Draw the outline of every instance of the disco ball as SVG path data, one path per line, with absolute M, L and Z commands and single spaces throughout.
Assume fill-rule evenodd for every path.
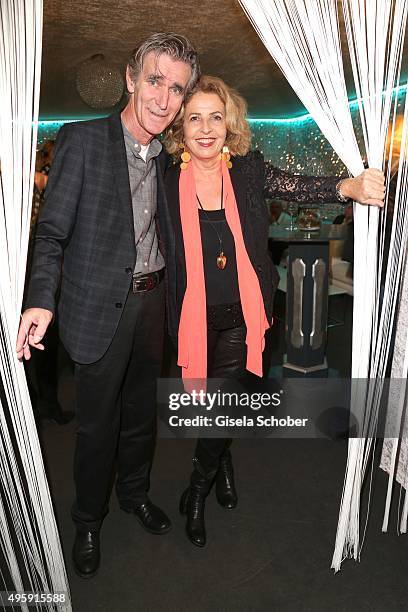
M 82 63 L 77 72 L 76 83 L 77 90 L 81 98 L 88 106 L 98 109 L 102 109 L 114 107 L 122 98 L 124 87 L 124 81 L 122 75 L 118 70 L 107 65 L 98 55 L 98 59 L 91 59 Z

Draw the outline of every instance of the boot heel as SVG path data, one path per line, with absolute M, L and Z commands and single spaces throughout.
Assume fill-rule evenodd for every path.
M 184 515 L 187 513 L 187 509 L 188 499 L 189 488 L 187 488 L 183 493 L 180 500 L 179 506 L 179 510 L 180 514 Z

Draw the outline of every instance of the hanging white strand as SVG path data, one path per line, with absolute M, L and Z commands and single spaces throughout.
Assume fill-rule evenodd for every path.
M 41 56 L 42 22 L 42 0 L 2 0 L 0 7 L 0 98 L 3 102 L 0 117 L 0 152 L 1 174 L 0 207 L 0 339 L 0 371 L 5 403 L 0 404 L 0 472 L 2 492 L 0 499 L 0 542 L 15 589 L 65 593 L 67 597 L 65 604 L 47 604 L 47 609 L 71 610 L 67 578 L 39 443 L 23 368 L 16 358 L 15 346 L 23 296 L 33 183 L 38 116 Z M 29 584 L 23 584 L 22 575 Z
M 267 0 L 239 0 L 261 39 L 294 90 L 336 152 L 353 175 L 361 173 L 364 168 L 354 132 L 350 113 L 344 76 L 337 13 L 337 4 L 335 0 L 318 0 L 314 2 L 305 2 L 305 0 L 276 0 L 272 3 Z
M 388 323 L 395 311 L 396 296 L 401 272 L 401 259 L 396 269 L 391 265 L 387 274 L 381 312 L 379 308 L 381 268 L 377 266 L 378 246 L 377 242 L 379 214 L 377 210 L 357 208 L 354 220 L 355 235 L 360 238 L 355 242 L 354 261 L 353 361 L 352 375 L 358 379 L 351 403 L 352 412 L 358 412 L 363 422 L 362 439 L 349 441 L 349 459 L 346 470 L 345 485 L 341 507 L 332 566 L 337 572 L 345 555 L 358 559 L 360 554 L 359 523 L 359 508 L 362 482 L 371 450 L 373 432 L 375 427 L 390 343 L 392 326 Z M 384 4 L 371 0 L 355 2 L 344 0 L 343 4 L 350 54 L 358 97 L 364 98 L 359 107 L 369 163 L 381 168 L 390 113 L 394 80 L 399 75 L 407 14 L 407 5 L 405 1 L 388 3 L 388 11 L 384 11 Z M 394 244 L 396 234 L 394 230 L 391 237 L 389 258 L 401 257 L 405 250 Z M 405 213 L 398 217 L 398 193 L 394 215 L 404 229 L 402 240 L 406 239 L 407 218 Z M 406 208 L 406 201 L 402 198 L 401 202 Z M 385 316 L 389 317 L 384 328 Z
M 312 3 L 305 0 L 277 0 L 272 3 L 260 0 L 242 0 L 241 4 L 265 45 L 312 116 L 352 174 L 358 174 L 363 168 L 348 108 L 338 30 L 337 3 L 333 0 L 317 0 Z M 357 421 L 362 424 L 362 437 L 349 441 L 349 452 L 332 567 L 339 570 L 343 556 L 359 556 L 359 521 L 361 488 L 371 449 L 371 439 L 376 427 L 377 411 L 383 383 L 376 384 L 375 376 L 383 376 L 389 350 L 391 325 L 385 323 L 385 316 L 391 316 L 394 308 L 401 267 L 393 263 L 393 287 L 387 290 L 382 309 L 382 337 L 378 336 L 378 320 L 380 312 L 377 306 L 379 294 L 378 239 L 380 212 L 374 208 L 355 205 L 355 235 L 359 238 L 355 245 L 354 270 L 353 360 L 352 374 L 357 380 L 353 381 L 351 403 L 352 413 L 358 416 Z M 367 157 L 370 167 L 383 168 L 385 142 L 391 111 L 393 88 L 398 81 L 407 16 L 407 0 L 344 0 L 345 24 L 357 94 L 360 99 L 360 112 Z

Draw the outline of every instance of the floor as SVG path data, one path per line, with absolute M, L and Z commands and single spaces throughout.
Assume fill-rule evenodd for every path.
M 166 510 L 173 522 L 173 530 L 163 537 L 145 533 L 133 517 L 120 511 L 113 493 L 110 510 L 102 530 L 102 561 L 100 571 L 93 579 L 85 581 L 75 576 L 70 558 L 74 531 L 69 515 L 73 494 L 71 470 L 75 432 L 75 422 L 65 426 L 47 423 L 42 428 L 41 437 L 68 573 L 74 612 L 127 611 L 169 612 L 181 610 L 192 611 L 299 612 L 303 611 L 376 612 L 406 610 L 408 593 L 408 551 L 406 537 L 396 535 L 396 502 L 388 534 L 381 533 L 383 503 L 387 481 L 385 474 L 375 469 L 367 531 L 360 561 L 346 560 L 337 575 L 330 568 L 334 545 L 348 443 L 343 439 L 332 440 L 268 439 L 256 440 L 242 439 L 234 441 L 232 448 L 239 498 L 238 508 L 229 511 L 219 507 L 213 494 L 208 498 L 206 514 L 208 544 L 203 550 L 190 544 L 184 533 L 184 520 L 178 513 L 179 497 L 188 480 L 194 440 L 159 439 L 152 475 L 151 499 Z M 351 297 L 333 296 L 330 303 L 330 318 L 342 322 L 329 328 L 327 354 L 330 370 L 341 376 L 349 375 L 351 320 Z M 282 364 L 284 348 L 284 325 L 278 318 L 269 339 L 271 366 Z M 65 409 L 73 408 L 72 374 L 68 362 L 63 361 L 60 379 L 60 399 Z M 277 295 L 277 309 L 284 308 L 284 295 Z M 369 489 L 366 485 L 362 516 L 364 521 L 366 500 Z

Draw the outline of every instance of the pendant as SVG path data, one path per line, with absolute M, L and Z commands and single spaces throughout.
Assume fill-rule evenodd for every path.
M 217 258 L 217 267 L 222 270 L 225 269 L 227 263 L 227 259 L 224 253 L 224 252 L 221 251 Z

